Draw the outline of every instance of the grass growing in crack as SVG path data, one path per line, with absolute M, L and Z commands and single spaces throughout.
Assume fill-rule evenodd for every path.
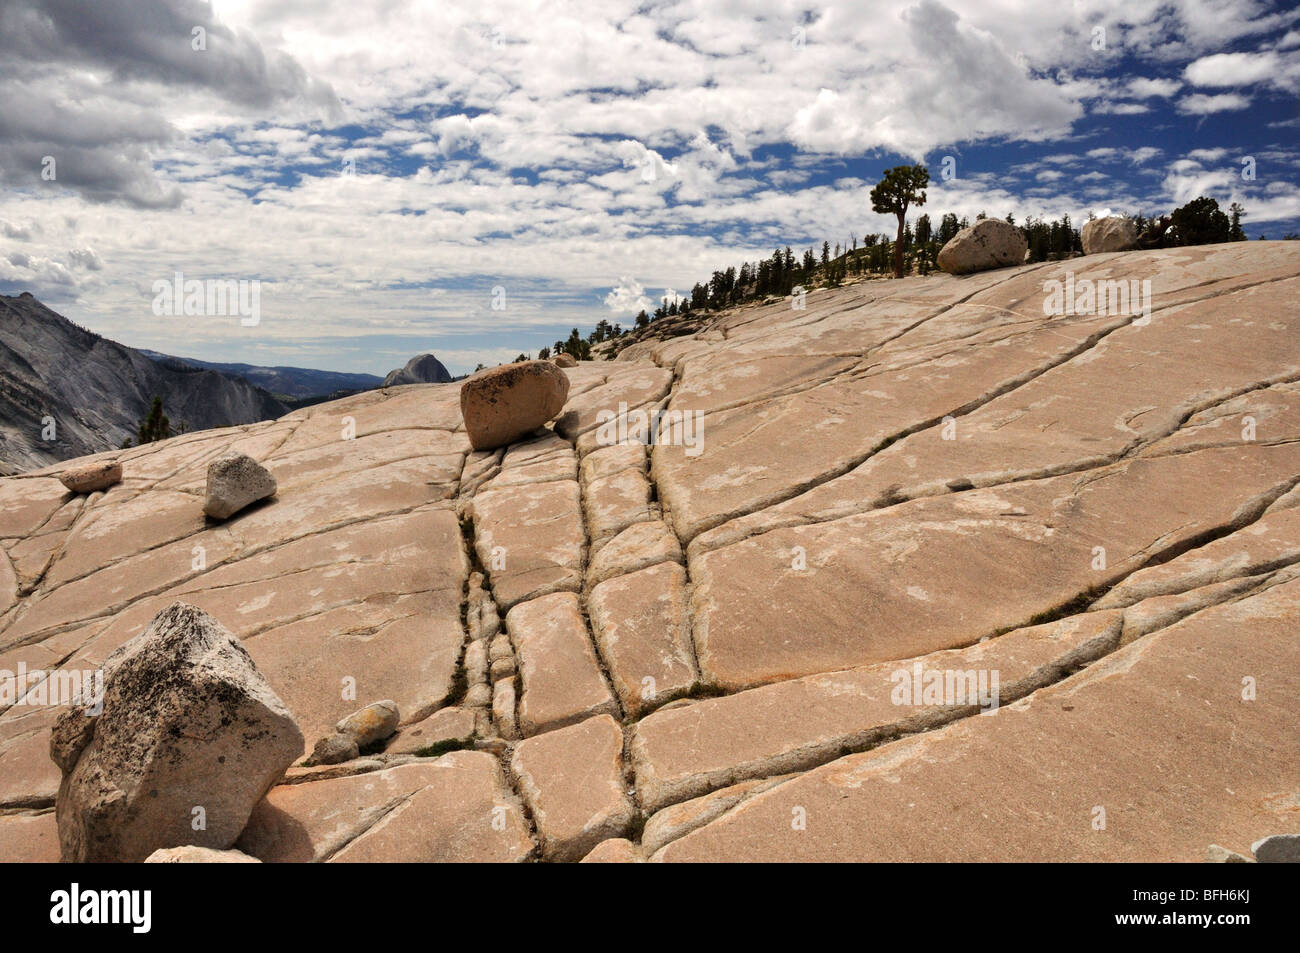
M 1023 627 L 1029 627 L 1042 624 L 1059 621 L 1082 612 L 1113 587 L 1107 586 L 1097 586 L 1084 591 L 1068 602 L 1056 607 L 1039 613 L 1030 618 Z M 1009 631 L 1022 626 L 1013 626 Z
M 449 700 L 453 699 L 458 702 L 463 700 L 468 691 L 468 679 L 466 671 L 463 664 L 460 664 L 453 674 L 446 698 Z
M 415 756 L 423 758 L 435 758 L 447 753 L 462 750 L 470 750 L 473 746 L 473 738 L 463 738 L 461 739 L 447 739 L 418 749 L 414 752 Z
M 638 844 L 641 840 L 648 820 L 645 814 L 638 812 L 631 822 L 624 836 L 628 840 Z

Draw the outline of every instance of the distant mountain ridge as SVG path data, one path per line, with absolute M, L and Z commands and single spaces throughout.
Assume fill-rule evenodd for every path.
M 181 361 L 160 361 L 143 352 L 99 336 L 49 309 L 28 292 L 18 296 L 0 296 L 0 473 L 37 468 L 71 458 L 118 448 L 127 437 L 134 438 L 140 420 L 147 415 L 154 396 L 159 396 L 173 427 L 196 430 L 250 423 L 281 417 L 291 409 L 266 390 L 243 379 Z
M 262 366 L 243 363 L 221 363 L 163 354 L 152 350 L 142 349 L 142 353 L 158 361 L 175 362 L 193 367 L 212 370 L 231 376 L 239 377 L 277 396 L 296 398 L 314 398 L 333 394 L 373 389 L 383 384 L 383 379 L 376 375 L 327 371 L 287 366 Z

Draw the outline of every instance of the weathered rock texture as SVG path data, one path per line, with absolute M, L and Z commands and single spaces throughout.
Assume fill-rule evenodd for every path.
M 246 454 L 230 454 L 214 461 L 208 466 L 206 496 L 204 514 L 215 519 L 226 519 L 253 503 L 274 495 L 277 488 L 276 480 L 267 469 Z
M 454 385 L 420 385 L 313 406 L 274 423 L 183 437 L 122 452 L 124 481 L 101 494 L 70 497 L 52 470 L 0 481 L 0 669 L 94 667 L 178 599 L 202 607 L 230 626 L 314 742 L 371 699 L 392 699 L 402 715 L 397 735 L 332 766 L 294 767 L 255 808 L 237 847 L 262 861 L 433 860 L 1205 860 L 1209 849 L 1249 857 L 1260 839 L 1295 830 L 1300 767 L 1294 752 L 1300 649 L 1300 245 L 1254 242 L 1080 258 L 971 274 L 863 282 L 810 294 L 803 312 L 783 301 L 709 316 L 695 332 L 632 344 L 615 360 L 567 368 L 568 399 L 553 429 L 474 452 Z M 59 771 L 47 754 L 57 708 L 14 704 L 0 712 L 0 858 L 50 859 Z M 217 525 L 201 517 L 206 464 L 232 450 L 260 459 L 279 479 L 278 502 Z M 1124 310 L 1044 316 L 1045 283 L 1152 281 L 1150 315 Z M 701 453 L 671 439 L 645 446 L 645 414 L 702 411 Z
M 391 371 L 382 381 L 383 387 L 422 383 L 446 383 L 452 380 L 451 376 L 444 365 L 431 352 L 412 357 L 404 367 Z
M 60 475 L 60 480 L 70 492 L 86 494 L 107 489 L 121 481 L 123 473 L 122 465 L 113 460 L 101 460 L 67 467 Z
M 296 723 L 237 640 L 219 623 L 195 607 L 178 602 L 158 615 L 146 632 L 114 652 L 104 664 L 104 695 L 100 715 L 92 708 L 71 708 L 58 717 L 51 738 L 51 757 L 65 773 L 57 799 L 59 833 L 64 861 L 141 861 L 160 848 L 190 845 L 224 850 L 234 843 L 254 806 L 290 765 L 304 743 Z
M 475 450 L 488 450 L 507 445 L 553 419 L 563 409 L 571 384 L 565 372 L 549 361 L 527 361 L 485 370 L 470 378 L 461 386 L 461 409 L 470 441 Z
M 1007 222 L 996 219 L 984 219 L 957 233 L 941 250 L 937 258 L 938 268 L 950 274 L 958 275 L 1021 264 L 1024 260 L 1027 244 L 1020 230 Z
M 1137 238 L 1136 228 L 1132 220 L 1123 216 L 1110 216 L 1086 222 L 1081 231 L 1081 239 L 1084 255 L 1132 250 L 1136 246 Z
M 136 439 L 139 422 L 148 415 L 154 396 L 159 396 L 174 428 L 183 423 L 192 431 L 270 419 L 285 413 L 288 408 L 267 391 L 234 374 L 228 374 L 169 358 L 153 359 L 149 354 L 117 343 L 86 330 L 46 307 L 28 292 L 14 297 L 0 295 L 0 432 L 0 473 L 26 470 L 93 453 L 116 452 L 126 438 Z

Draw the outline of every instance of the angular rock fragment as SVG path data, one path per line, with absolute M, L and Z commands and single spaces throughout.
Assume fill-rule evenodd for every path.
M 570 387 L 568 378 L 555 364 L 548 361 L 527 361 L 485 370 L 467 380 L 460 390 L 461 409 L 469 439 L 475 451 L 489 450 L 514 442 L 557 416 L 563 408 Z
M 206 502 L 203 513 L 215 519 L 224 520 L 255 502 L 273 496 L 277 490 L 276 480 L 267 469 L 245 454 L 230 454 L 211 462 L 207 472 Z
M 65 771 L 57 800 L 57 818 L 63 860 L 140 862 L 159 848 L 193 845 L 222 850 L 233 845 L 255 805 L 302 751 L 303 739 L 297 725 L 238 640 L 209 615 L 194 607 L 179 602 L 159 613 L 145 632 L 116 650 L 105 662 L 102 714 L 78 707 L 62 713 L 52 735 L 51 754 Z

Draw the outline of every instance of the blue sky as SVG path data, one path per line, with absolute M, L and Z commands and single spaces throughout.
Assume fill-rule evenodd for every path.
M 1256 0 L 1013 3 L 1002 0 L 906 0 L 900 2 L 495 2 L 100 0 L 92 17 L 69 0 L 11 0 L 0 14 L 0 292 L 31 291 L 69 317 L 125 344 L 206 359 L 383 373 L 431 350 L 456 373 L 535 350 L 603 318 L 628 324 L 638 309 L 742 260 L 893 228 L 866 197 L 884 167 L 924 160 L 934 179 L 925 211 L 1049 216 L 1168 211 L 1201 194 L 1246 206 L 1249 237 L 1300 232 L 1300 11 Z M 187 278 L 260 281 L 261 323 L 245 328 L 231 315 L 175 317 L 153 313 L 153 284 L 181 270 Z M 40 175 L 52 156 L 55 178 Z

